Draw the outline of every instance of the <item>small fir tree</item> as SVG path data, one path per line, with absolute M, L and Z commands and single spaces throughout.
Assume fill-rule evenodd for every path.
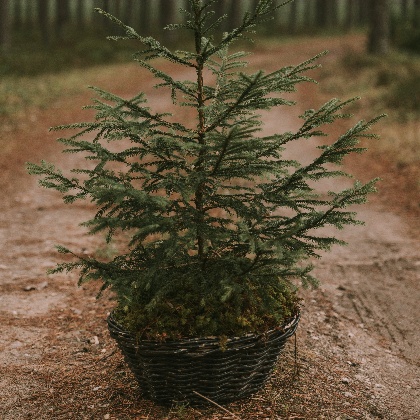
M 96 121 L 61 126 L 54 129 L 77 129 L 75 136 L 58 139 L 67 147 L 66 152 L 83 154 L 92 165 L 73 170 L 73 176 L 66 176 L 50 163 L 28 164 L 30 173 L 43 176 L 39 184 L 62 192 L 65 204 L 88 198 L 98 209 L 93 218 L 84 223 L 92 234 L 106 232 L 106 242 L 116 242 L 117 254 L 113 259 L 79 256 L 64 247 L 58 247 L 60 252 L 73 255 L 76 260 L 59 264 L 52 272 L 80 269 L 80 283 L 93 279 L 103 280 L 102 289 L 110 288 L 115 292 L 118 305 L 115 313 L 120 322 L 144 338 L 208 336 L 227 336 L 261 331 L 278 326 L 298 311 L 297 279 L 305 286 L 317 284 L 311 273 L 311 258 L 341 241 L 315 232 L 326 224 L 342 229 L 346 225 L 360 223 L 348 206 L 365 202 L 367 194 L 374 191 L 374 180 L 363 185 L 357 181 L 352 188 L 324 196 L 316 192 L 316 182 L 328 177 L 347 176 L 342 170 L 330 169 L 335 165 L 341 166 L 344 156 L 364 151 L 358 145 L 360 137 L 373 137 L 367 130 L 380 117 L 368 122 L 360 122 L 343 134 L 332 144 L 320 147 L 319 156 L 308 165 L 283 158 L 283 152 L 288 143 L 325 135 L 321 127 L 348 116 L 340 111 L 352 101 L 331 100 L 317 110 L 308 110 L 302 115 L 303 123 L 298 131 L 262 136 L 260 111 L 294 104 L 278 95 L 294 91 L 297 84 L 311 80 L 305 74 L 316 66 L 316 57 L 296 66 L 285 67 L 270 73 L 241 71 L 246 65 L 243 52 L 228 53 L 231 44 L 247 36 L 256 25 L 270 18 L 278 7 L 272 0 L 260 0 L 254 10 L 246 13 L 240 26 L 218 38 L 213 35 L 224 18 L 216 19 L 209 7 L 220 0 L 189 0 L 185 24 L 169 25 L 169 30 L 182 29 L 189 31 L 194 41 L 194 51 L 170 51 L 152 37 L 144 37 L 104 11 L 98 10 L 125 30 L 126 36 L 112 39 L 134 39 L 146 46 L 134 58 L 159 80 L 157 88 L 171 91 L 175 116 L 151 111 L 143 92 L 128 100 L 96 88 L 99 97 L 91 107 L 96 110 Z M 179 81 L 149 63 L 157 57 L 195 71 L 195 80 Z M 176 120 L 176 107 L 191 107 L 195 116 L 195 122 Z

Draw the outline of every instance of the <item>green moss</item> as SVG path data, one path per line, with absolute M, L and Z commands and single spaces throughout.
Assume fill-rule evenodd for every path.
M 296 291 L 286 284 L 282 290 L 270 292 L 270 302 L 263 303 L 264 298 L 261 294 L 266 294 L 267 290 L 259 290 L 252 294 L 248 291 L 228 301 L 221 305 L 218 297 L 209 295 L 205 299 L 193 292 L 185 294 L 185 289 L 180 289 L 179 295 L 168 297 L 163 301 L 152 307 L 145 302 L 120 302 L 115 312 L 115 317 L 127 330 L 135 332 L 139 339 L 176 339 L 196 337 L 207 337 L 240 336 L 251 333 L 262 333 L 268 330 L 280 327 L 288 319 L 296 314 L 299 310 L 300 299 Z

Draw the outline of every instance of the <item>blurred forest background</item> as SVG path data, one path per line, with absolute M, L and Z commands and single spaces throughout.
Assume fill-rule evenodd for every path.
M 382 197 L 420 216 L 420 90 L 420 0 L 294 0 L 283 7 L 259 30 L 256 46 L 268 55 L 278 47 L 293 54 L 304 49 L 333 49 L 332 57 L 316 76 L 320 83 L 319 100 L 337 95 L 343 97 L 363 96 L 352 111 L 359 118 L 368 118 L 385 112 L 390 116 L 378 127 L 382 142 L 369 144 L 370 157 L 364 166 L 383 179 Z M 103 85 L 101 78 L 108 74 L 112 80 L 131 62 L 132 53 L 142 47 L 138 43 L 108 41 L 105 36 L 118 34 L 119 28 L 94 10 L 95 6 L 106 10 L 144 35 L 152 35 L 169 46 L 182 50 L 186 42 L 181 31 L 161 31 L 168 23 L 179 22 L 185 17 L 178 9 L 187 6 L 188 0 L 0 0 L 0 158 L 11 155 L 18 146 L 16 130 L 25 126 L 25 121 L 35 121 L 36 110 L 49 110 L 59 98 L 78 95 L 89 79 L 90 84 Z M 219 0 L 217 14 L 228 15 L 220 31 L 236 27 L 243 13 L 254 8 L 259 0 Z M 403 204 L 400 196 L 408 197 Z
M 145 35 L 153 35 L 165 43 L 183 42 L 178 32 L 160 31 L 168 23 L 179 22 L 185 17 L 178 10 L 186 6 L 187 0 L 0 0 L 0 75 L 15 74 L 27 75 L 60 70 L 75 66 L 85 66 L 129 58 L 125 51 L 131 47 L 128 43 L 115 44 L 106 41 L 104 37 L 117 30 L 108 20 L 94 11 L 95 6 L 104 9 Z M 321 33 L 338 35 L 351 31 L 366 31 L 369 35 L 367 48 L 369 52 L 384 54 L 388 53 L 390 45 L 420 53 L 420 0 L 295 0 L 279 10 L 259 35 L 269 37 L 286 37 Z M 259 0 L 221 0 L 218 13 L 229 15 L 221 31 L 235 27 L 245 11 L 254 8 Z

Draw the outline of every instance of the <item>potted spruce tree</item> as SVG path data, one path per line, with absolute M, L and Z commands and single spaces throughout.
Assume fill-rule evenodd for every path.
M 316 57 L 296 66 L 285 67 L 273 72 L 246 72 L 243 52 L 228 53 L 230 45 L 247 35 L 258 24 L 270 17 L 277 7 L 272 0 L 260 0 L 255 9 L 245 14 L 240 27 L 217 37 L 217 28 L 222 19 L 215 19 L 209 7 L 218 1 L 190 0 L 184 24 L 170 25 L 170 30 L 183 29 L 190 33 L 194 48 L 190 51 L 171 51 L 151 37 L 144 37 L 112 16 L 100 11 L 125 30 L 125 39 L 135 39 L 146 47 L 134 57 L 140 66 L 153 73 L 163 94 L 172 95 L 173 115 L 151 111 L 142 92 L 128 100 L 94 87 L 99 97 L 92 106 L 97 112 L 95 121 L 62 126 L 55 129 L 77 129 L 76 135 L 59 140 L 70 152 L 83 154 L 89 163 L 74 169 L 69 177 L 49 163 L 28 164 L 30 173 L 41 176 L 40 185 L 60 191 L 66 203 L 87 199 L 95 204 L 97 210 L 93 218 L 85 222 L 91 233 L 105 233 L 105 240 L 119 250 L 112 259 L 76 254 L 60 245 L 58 251 L 74 256 L 72 261 L 59 264 L 52 272 L 80 270 L 80 284 L 93 278 L 102 280 L 102 290 L 109 288 L 115 293 L 116 307 L 107 320 L 111 334 L 118 342 L 146 397 L 165 403 L 177 400 L 199 401 L 203 396 L 221 403 L 250 395 L 261 388 L 267 379 L 287 338 L 295 332 L 299 318 L 299 286 L 315 285 L 316 281 L 311 275 L 311 259 L 341 241 L 316 232 L 324 225 L 339 227 L 360 222 L 347 206 L 364 202 L 368 194 L 374 191 L 374 181 L 363 184 L 356 182 L 352 188 L 324 195 L 317 192 L 317 182 L 325 178 L 348 175 L 337 168 L 346 155 L 364 150 L 357 146 L 360 137 L 373 136 L 367 131 L 377 119 L 357 124 L 328 145 L 319 147 L 319 156 L 308 165 L 283 158 L 283 152 L 289 143 L 323 135 L 322 126 L 345 116 L 341 111 L 349 101 L 332 100 L 317 110 L 309 110 L 302 115 L 303 123 L 296 132 L 284 132 L 268 136 L 262 135 L 260 111 L 293 105 L 280 94 L 293 91 L 298 83 L 310 80 L 305 74 L 316 66 Z M 157 57 L 190 70 L 195 79 L 180 81 L 149 63 Z M 193 117 L 187 121 L 176 119 L 179 106 L 191 108 Z

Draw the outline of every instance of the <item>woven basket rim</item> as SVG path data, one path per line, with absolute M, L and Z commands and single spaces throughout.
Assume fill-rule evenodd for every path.
M 300 308 L 295 315 L 289 318 L 280 326 L 261 333 L 249 333 L 242 336 L 232 336 L 227 338 L 226 345 L 231 344 L 235 344 L 251 340 L 253 341 L 268 338 L 274 335 L 278 335 L 278 338 L 286 338 L 292 336 L 295 332 L 301 315 Z M 154 346 L 157 345 L 169 346 L 174 345 L 209 345 L 216 344 L 220 347 L 220 337 L 211 336 L 209 337 L 203 337 L 183 338 L 176 340 L 172 339 L 160 340 L 141 339 L 137 340 L 138 344 Z M 119 334 L 127 337 L 134 338 L 135 333 L 127 330 L 120 324 L 116 320 L 114 316 L 114 311 L 111 311 L 107 318 L 108 324 L 118 331 Z

